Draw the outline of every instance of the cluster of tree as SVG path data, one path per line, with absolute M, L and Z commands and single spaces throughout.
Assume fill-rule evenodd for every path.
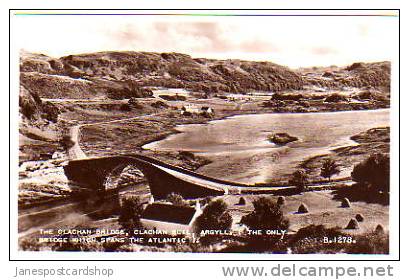
M 176 206 L 187 206 L 189 205 L 180 194 L 171 192 L 167 197 L 166 200 Z
M 246 225 L 249 229 L 256 230 L 287 230 L 289 227 L 289 220 L 284 215 L 280 205 L 275 202 L 272 197 L 260 197 L 252 202 L 254 209 L 251 213 L 242 217 L 240 224 Z M 232 225 L 232 218 L 228 211 L 228 206 L 222 199 L 216 199 L 218 200 L 211 201 L 204 209 L 202 214 L 197 219 L 195 223 L 196 231 L 199 232 L 202 230 L 229 230 Z
M 270 197 L 260 197 L 260 198 L 252 202 L 254 209 L 251 213 L 247 215 L 242 217 L 240 223 L 246 225 L 249 229 L 256 230 L 287 230 L 289 226 L 289 220 L 286 218 L 284 216 L 280 206 Z
M 196 219 L 195 224 L 195 231 L 200 232 L 203 230 L 230 230 L 233 221 L 231 216 L 228 211 L 228 207 L 226 203 L 221 199 L 216 200 L 212 201 L 203 209 L 203 213 Z
M 334 93 L 330 95 L 323 101 L 328 102 L 343 102 L 348 101 L 348 98 L 347 97 L 337 93 Z
M 39 96 L 35 93 L 29 91 L 25 89 L 21 89 L 22 93 L 20 93 L 19 98 L 19 105 L 21 114 L 25 116 L 27 119 L 32 120 L 40 118 L 40 117 L 47 120 L 51 122 L 57 122 L 60 111 L 58 107 L 52 103 L 47 101 L 48 102 L 43 102 Z
M 144 108 L 143 105 L 138 102 L 137 98 L 133 97 L 131 97 L 128 101 L 128 102 L 121 105 L 120 110 L 123 111 L 132 111 L 132 109 L 136 109 L 139 110 Z
M 125 229 L 132 230 L 136 228 L 140 228 L 141 227 L 140 218 L 142 214 L 143 210 L 143 204 L 139 197 L 140 196 L 129 196 L 131 197 L 127 197 L 122 200 L 122 205 L 120 210 L 120 214 L 118 220 L 119 224 Z
M 297 101 L 304 98 L 305 97 L 301 94 L 288 94 L 276 93 L 272 95 L 271 100 L 274 101 L 289 101 L 289 100 L 293 101 Z
M 58 121 L 58 117 L 60 113 L 60 111 L 58 107 L 52 103 L 47 101 L 42 103 L 42 117 L 52 122 L 56 122 Z
M 170 101 L 185 101 L 187 99 L 186 96 L 182 95 L 180 95 L 177 93 L 174 95 L 159 95 L 159 97 L 165 100 Z
M 390 189 L 390 159 L 388 154 L 375 153 L 370 156 L 362 162 L 355 166 L 351 174 L 352 180 L 356 182 L 361 186 L 369 188 L 378 192 L 388 193 Z M 323 161 L 320 173 L 320 177 L 327 178 L 329 183 L 333 176 L 340 173 L 340 167 L 332 158 L 328 158 Z M 304 191 L 308 183 L 308 176 L 304 170 L 296 170 L 289 180 L 289 184 L 297 187 L 300 192 Z
M 385 154 L 378 153 L 372 155 L 368 158 L 355 166 L 351 174 L 352 179 L 356 182 L 362 186 L 367 187 L 376 191 L 381 192 L 388 193 L 390 189 L 390 160 L 389 155 Z
M 329 180 L 327 181 L 330 182 L 332 177 L 335 175 L 340 173 L 340 168 L 338 164 L 332 159 L 328 158 L 323 161 L 322 166 L 320 172 L 320 176 Z M 305 171 L 300 169 L 294 172 L 289 180 L 289 184 L 292 185 L 296 186 L 299 192 L 303 192 L 308 184 L 308 177 Z
M 119 84 L 119 86 L 114 88 L 114 87 L 108 89 L 108 96 L 109 98 L 118 100 L 132 98 L 132 97 L 137 98 L 142 98 L 151 97 L 153 96 L 153 92 L 149 89 L 141 87 L 140 85 L 135 82 L 131 80 L 128 80 Z

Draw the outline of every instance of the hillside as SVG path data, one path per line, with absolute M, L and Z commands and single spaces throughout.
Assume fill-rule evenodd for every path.
M 363 63 L 355 63 L 346 68 L 334 67 L 311 68 L 293 71 L 286 67 L 269 62 L 260 62 L 237 60 L 220 60 L 200 58 L 193 58 L 186 54 L 174 53 L 122 52 L 100 52 L 88 54 L 72 55 L 59 58 L 53 58 L 40 54 L 22 53 L 20 62 L 21 84 L 41 97 L 50 98 L 91 98 L 108 95 L 114 91 L 147 87 L 183 88 L 208 95 L 221 92 L 232 93 L 243 93 L 255 91 L 278 91 L 299 90 L 309 86 L 317 86 L 329 89 L 339 89 L 343 87 L 381 87 L 389 90 L 391 69 L 390 62 Z
M 381 88 L 387 92 L 391 89 L 390 88 L 391 62 L 385 61 L 384 62 L 364 63 L 360 62 L 354 63 L 348 67 L 342 68 L 337 66 L 303 69 L 299 71 L 303 78 L 305 83 L 306 84 L 329 88 L 334 88 L 351 87 L 362 88 L 366 87 L 373 88 Z
M 83 98 L 94 97 L 98 94 L 107 94 L 113 89 L 127 88 L 127 84 L 131 83 L 135 86 L 143 87 L 148 86 L 152 87 L 183 88 L 208 94 L 222 92 L 230 92 L 235 93 L 255 91 L 276 91 L 302 89 L 303 83 L 301 76 L 287 68 L 270 62 L 255 62 L 235 60 L 194 59 L 188 55 L 176 53 L 115 52 L 102 52 L 92 54 L 72 55 L 56 59 L 44 55 L 26 54 L 22 55 L 20 64 L 21 78 L 21 83 L 42 97 L 53 98 Z
M 20 123 L 19 127 L 20 143 L 20 161 L 24 161 L 28 159 L 36 159 L 49 158 L 59 147 L 58 128 L 57 124 L 59 113 L 60 113 L 58 107 L 51 103 L 42 101 L 40 97 L 36 94 L 31 92 L 23 86 L 20 86 L 19 101 L 19 105 Z
M 172 127 L 178 123 L 204 122 L 210 118 L 222 118 L 228 115 L 276 112 L 310 112 L 375 109 L 389 107 L 390 62 L 356 63 L 344 68 L 336 66 L 293 70 L 270 62 L 261 62 L 237 60 L 220 60 L 200 58 L 193 58 L 185 54 L 173 53 L 121 52 L 104 52 L 66 56 L 59 58 L 53 58 L 45 55 L 21 52 L 20 59 L 20 116 L 21 152 L 26 155 L 41 153 L 50 157 L 53 153 L 48 146 L 52 143 L 61 148 L 59 142 L 69 126 L 83 122 L 93 122 L 153 114 L 164 114 L 173 117 L 169 120 L 162 120 L 164 127 Z M 181 116 L 177 110 L 186 105 L 196 107 L 211 106 L 217 113 L 207 116 Z M 154 96 L 153 92 L 160 88 L 179 89 L 174 92 L 189 92 L 186 96 L 172 96 L 164 94 Z M 161 129 L 153 129 L 152 138 L 163 137 Z M 245 93 L 265 92 L 260 96 Z M 170 133 L 166 128 L 164 134 Z M 35 146 L 36 151 L 30 150 Z

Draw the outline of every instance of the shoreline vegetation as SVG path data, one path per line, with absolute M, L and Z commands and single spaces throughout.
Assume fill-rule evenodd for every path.
M 354 145 L 349 145 L 333 149 L 329 153 L 310 157 L 301 162 L 298 166 L 303 169 L 309 174 L 311 178 L 319 178 L 319 171 L 324 161 L 329 158 L 334 160 L 343 168 L 349 168 L 352 172 L 352 167 L 372 154 L 379 153 L 389 154 L 390 146 L 390 127 L 381 127 L 377 128 L 372 128 L 350 137 L 356 144 Z
M 143 149 L 144 145 L 164 139 L 178 132 L 177 125 L 202 124 L 238 115 L 276 113 L 311 113 L 385 109 L 390 107 L 390 62 L 355 63 L 345 68 L 333 66 L 293 70 L 272 63 L 225 60 L 194 59 L 186 55 L 125 52 L 105 52 L 54 58 L 38 54 L 22 53 L 20 64 L 20 153 L 19 214 L 34 214 L 48 209 L 44 205 L 76 198 L 81 189 L 66 181 L 62 167 L 68 159 L 66 151 L 73 144 L 68 131 L 74 126 L 78 126 L 78 141 L 81 148 L 89 157 L 136 153 L 151 156 L 170 164 L 194 171 L 211 162 L 207 158 L 195 155 L 194 151 L 164 152 Z M 229 247 L 221 247 L 222 236 L 198 246 L 194 244 L 163 246 L 140 244 L 132 249 L 117 243 L 99 248 L 71 245 L 50 249 L 98 250 L 161 250 L 233 252 L 261 252 L 263 246 L 269 252 L 322 253 L 318 239 L 326 235 L 342 234 L 351 235 L 343 229 L 346 225 L 345 214 L 335 206 L 344 195 L 337 189 L 349 188 L 350 176 L 337 177 L 336 171 L 340 169 L 342 174 L 350 174 L 354 166 L 376 153 L 389 154 L 389 127 L 371 129 L 350 137 L 357 144 L 338 148 L 321 155 L 313 155 L 299 163 L 298 168 L 302 170 L 294 182 L 297 186 L 295 193 L 242 193 L 240 205 L 236 204 L 237 196 L 225 196 L 225 201 L 235 220 L 253 211 L 251 204 L 266 195 L 274 197 L 282 194 L 289 202 L 281 211 L 290 218 L 290 227 L 297 237 L 289 236 L 283 244 L 265 240 L 259 244 L 254 238 L 231 240 L 234 244 Z M 365 215 L 382 212 L 380 220 L 375 220 L 376 216 L 360 224 L 363 230 L 351 233 L 368 246 L 363 253 L 387 253 L 387 235 L 372 235 L 377 222 L 388 228 L 388 207 L 380 200 L 374 202 L 366 211 L 359 199 L 350 202 Z M 307 228 L 301 215 L 294 212 L 299 206 L 299 196 L 306 199 L 305 213 L 319 211 L 312 216 L 314 221 L 325 221 L 325 212 L 342 227 L 334 230 L 332 224 L 327 222 L 326 227 Z M 270 140 L 282 146 L 297 139 L 283 131 L 278 135 L 271 135 Z M 107 220 L 89 217 L 93 226 L 105 221 L 104 226 L 118 228 L 117 214 Z M 324 252 L 362 253 L 347 246 L 325 247 Z M 338 169 L 323 179 L 322 165 L 332 159 Z M 20 246 L 23 250 L 42 249 L 23 238 Z M 18 225 L 23 230 L 37 225 L 23 218 Z M 327 211 L 320 204 L 323 197 L 334 210 Z M 309 235 L 314 236 L 310 247 L 304 245 Z M 63 209 L 77 218 L 76 209 Z M 48 221 L 45 215 L 39 218 L 40 223 Z M 81 205 L 80 209 L 89 210 L 87 205 Z M 67 224 L 75 223 L 74 219 Z

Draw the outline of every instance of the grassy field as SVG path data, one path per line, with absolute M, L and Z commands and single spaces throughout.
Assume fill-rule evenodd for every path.
M 371 204 L 363 202 L 351 202 L 351 208 L 345 208 L 341 207 L 341 201 L 334 199 L 333 191 L 313 191 L 285 197 L 286 202 L 282 209 L 284 214 L 290 221 L 290 231 L 294 232 L 303 227 L 313 224 L 319 225 L 320 224 L 330 227 L 340 227 L 345 233 L 355 235 L 373 231 L 379 223 L 387 230 L 389 217 L 389 206 L 382 205 L 373 203 Z M 233 227 L 239 230 L 240 226 L 238 224 L 242 216 L 249 213 L 253 210 L 252 201 L 260 197 L 260 195 L 228 195 L 223 197 L 223 200 L 229 205 L 229 209 L 233 217 L 234 223 Z M 352 218 L 357 214 L 361 214 L 364 218 L 364 222 L 359 223 L 359 229 L 355 230 L 346 230 L 344 229 Z M 309 213 L 303 214 L 298 213 L 297 210 L 302 202 L 308 207 Z M 246 205 L 236 205 L 242 196 L 246 201 Z

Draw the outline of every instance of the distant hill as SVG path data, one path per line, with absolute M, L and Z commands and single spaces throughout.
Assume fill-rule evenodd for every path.
M 269 62 L 256 62 L 237 60 L 194 59 L 188 55 L 177 53 L 118 52 L 101 52 L 89 54 L 74 55 L 58 58 L 52 58 L 45 55 L 25 53 L 21 55 L 20 67 L 22 84 L 42 97 L 55 98 L 85 98 L 108 94 L 112 89 L 120 89 L 126 87 L 131 83 L 134 87 L 157 86 L 172 88 L 185 88 L 190 90 L 209 94 L 223 92 L 240 93 L 254 91 L 277 91 L 297 89 L 302 89 L 304 82 L 301 76 L 288 68 Z
M 315 67 L 298 71 L 303 77 L 305 84 L 316 85 L 321 87 L 332 88 L 352 87 L 361 88 L 367 87 L 374 88 L 382 88 L 388 93 L 390 89 L 391 63 L 387 61 L 383 62 L 364 63 L 360 62 L 354 63 L 347 67 L 343 68 L 335 66 L 327 67 Z

